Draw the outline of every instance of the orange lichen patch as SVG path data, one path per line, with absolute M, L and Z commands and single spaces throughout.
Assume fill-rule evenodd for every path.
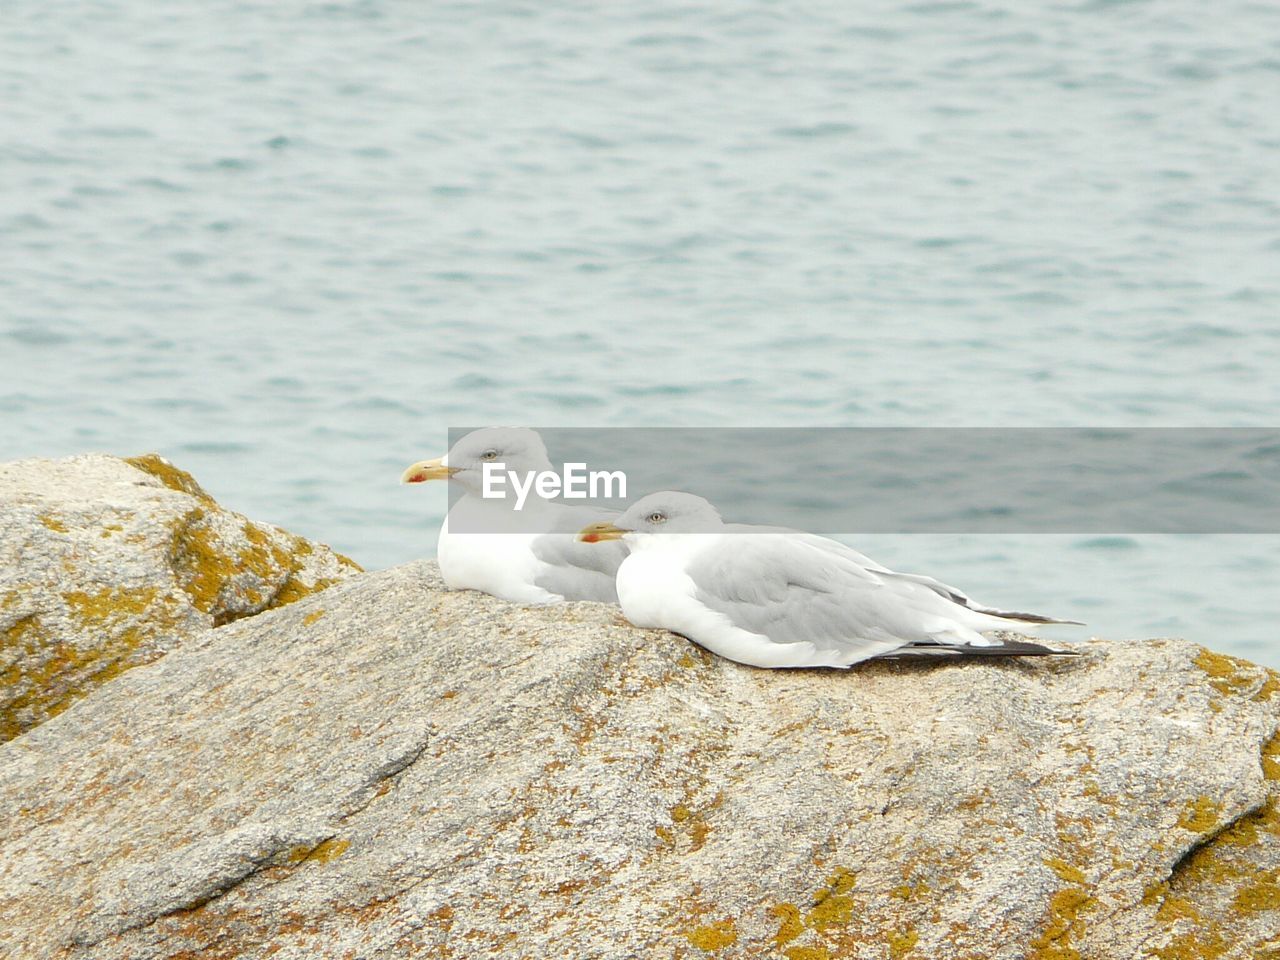
M 1213 829 L 1218 822 L 1221 809 L 1221 805 L 1207 797 L 1201 796 L 1189 801 L 1177 822 L 1177 826 L 1196 833 L 1204 833 Z
M 303 623 L 306 627 L 312 625 L 324 616 L 326 611 L 322 609 L 307 614 L 303 619 Z
M 733 919 L 726 919 L 711 924 L 697 927 L 684 933 L 685 938 L 692 944 L 702 950 L 710 952 L 719 951 L 735 944 L 738 938 Z
M 890 933 L 887 938 L 890 960 L 901 960 L 914 949 L 919 939 L 918 934 L 913 928 L 898 932 Z
M 134 457 L 124 458 L 126 463 L 160 480 L 162 484 L 170 489 L 191 495 L 210 504 L 215 502 L 190 474 L 173 465 L 170 461 L 153 452 Z

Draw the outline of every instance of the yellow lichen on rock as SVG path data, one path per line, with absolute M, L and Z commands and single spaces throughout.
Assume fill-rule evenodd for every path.
M 1177 822 L 1177 827 L 1197 833 L 1206 833 L 1213 829 L 1218 822 L 1221 808 L 1220 804 L 1205 796 L 1201 796 L 1188 801 Z
M 6 751 L 23 775 L 0 778 L 0 826 L 23 872 L 0 871 L 0 955 L 93 954 L 95 958 L 293 956 L 332 960 L 389 950 L 407 957 L 661 957 L 665 960 L 1098 960 L 1102 958 L 1263 960 L 1280 916 L 1269 899 L 1277 878 L 1276 781 L 1262 779 L 1258 750 L 1280 724 L 1280 701 L 1253 702 L 1256 683 L 1227 698 L 1209 686 L 1190 644 L 1090 643 L 1080 659 L 1018 666 L 878 667 L 854 673 L 758 671 L 719 660 L 695 672 L 680 668 L 681 645 L 620 627 L 604 605 L 525 609 L 443 585 L 433 564 L 418 563 L 360 578 L 295 610 L 248 620 L 185 643 L 168 663 L 74 708 L 74 715 Z M 230 534 L 234 549 L 259 548 L 274 567 L 274 530 L 263 525 L 257 542 Z M 90 614 L 108 580 L 68 583 Z M 4 608 L 0 631 L 29 610 L 25 597 Z M 166 594 L 194 619 L 202 619 L 176 585 Z M 74 925 L 50 927 L 46 917 L 74 917 Z M 1122 798 L 1117 817 L 1099 792 Z M 695 854 L 699 822 L 712 830 Z M 191 500 L 149 487 L 167 502 Z M 61 538 L 31 522 L 46 543 Z
M 786 949 L 783 954 L 789 960 L 831 960 L 831 954 L 825 946 L 799 946 Z
M 1275 910 L 1280 910 L 1280 871 L 1272 871 L 1271 873 L 1244 886 L 1238 891 L 1233 899 L 1233 906 L 1238 910 L 1246 913 Z
M 9 694 L 0 709 L 0 743 L 58 714 L 106 680 L 155 657 L 139 648 L 172 622 L 167 603 L 155 587 L 133 588 L 105 588 L 95 591 L 67 591 L 60 596 L 66 608 L 52 617 L 57 624 L 68 620 L 88 635 L 76 638 L 46 625 L 39 614 L 21 618 L 5 630 L 0 648 L 5 666 L 0 673 L 0 689 Z
M 191 474 L 177 467 L 165 458 L 155 453 L 148 453 L 139 456 L 123 458 L 125 462 L 143 472 L 159 479 L 163 485 L 172 490 L 187 494 L 213 505 L 214 500 L 199 484 Z
M 341 581 L 341 576 L 316 576 L 308 582 L 305 576 L 315 547 L 307 540 L 277 528 L 269 528 L 234 514 L 211 514 L 198 506 L 184 514 L 174 525 L 170 549 L 171 563 L 181 586 L 197 609 L 212 616 L 215 625 L 221 625 L 239 618 L 292 603 Z M 338 561 L 339 569 L 359 569 L 350 561 Z
M 183 636 L 294 601 L 346 578 L 356 565 L 318 545 L 274 527 L 253 522 L 218 506 L 191 476 L 155 454 L 127 459 L 96 455 L 59 461 L 33 460 L 5 466 L 6 498 L 0 502 L 0 533 L 10 533 L 0 545 L 0 570 L 5 576 L 0 621 L 0 739 L 8 740 L 57 714 L 98 685 L 167 651 Z
M 1201 921 L 1200 913 L 1191 903 L 1182 898 L 1171 895 L 1168 882 L 1161 882 L 1148 887 L 1143 896 L 1142 903 L 1150 905 L 1157 904 L 1156 918 L 1161 922 L 1171 924 L 1180 919 L 1188 919 L 1197 923 Z
M 1273 696 L 1280 692 L 1280 672 L 1268 669 L 1266 678 L 1261 686 L 1251 699 L 1255 701 L 1262 702 L 1268 701 Z
M 1226 955 L 1230 945 L 1247 948 L 1246 933 L 1254 916 L 1280 910 L 1280 868 L 1275 868 L 1280 850 L 1280 811 L 1276 808 L 1280 793 L 1274 786 L 1262 806 L 1236 819 L 1179 862 L 1170 881 L 1150 889 L 1144 903 L 1159 903 L 1156 919 L 1173 927 L 1175 936 L 1151 953 L 1162 960 L 1209 960 Z M 1183 818 L 1194 828 L 1214 829 L 1218 824 L 1218 812 L 1213 810 L 1213 823 L 1209 823 L 1210 806 L 1203 797 L 1189 802 Z M 1263 768 L 1266 775 L 1266 761 L 1276 750 L 1276 736 L 1262 745 Z M 1186 923 L 1195 925 L 1191 932 L 1182 928 Z
M 820 932 L 833 927 L 842 927 L 851 921 L 855 904 L 852 894 L 857 878 L 855 871 L 837 865 L 821 887 L 814 891 L 812 907 L 802 915 L 801 910 L 792 902 L 782 902 L 773 906 L 769 912 L 778 922 L 778 927 L 771 940 L 776 947 L 781 948 L 788 959 L 826 958 L 829 954 L 826 945 L 809 945 L 785 946 L 809 931 Z
M 828 877 L 824 887 L 815 892 L 815 902 L 805 918 L 805 924 L 812 929 L 819 930 L 829 926 L 849 923 L 855 903 L 850 893 L 856 882 L 856 873 L 843 867 L 836 867 L 832 875 Z
M 216 542 L 203 522 L 206 515 L 202 508 L 194 508 L 182 516 L 174 525 L 170 547 L 170 562 L 178 578 L 179 585 L 191 599 L 194 606 L 203 613 L 212 614 L 218 603 L 222 587 L 237 571 L 231 556 L 218 548 Z
M 1217 935 L 1205 934 L 1194 932 L 1177 935 L 1167 946 L 1152 948 L 1151 955 L 1159 960 L 1216 960 L 1224 955 L 1229 945 Z
M 38 519 L 46 528 L 59 533 L 67 533 L 69 529 L 64 521 L 49 514 L 40 514 Z
M 1261 757 L 1261 765 L 1264 779 L 1272 781 L 1280 781 L 1280 732 L 1276 732 L 1263 746 Z
M 1073 939 L 1078 941 L 1085 931 L 1085 924 L 1081 916 L 1095 904 L 1087 891 L 1079 887 L 1068 887 L 1058 891 L 1051 897 L 1047 912 L 1047 919 L 1043 931 L 1031 941 L 1032 951 L 1027 955 L 1034 960 L 1079 960 L 1081 954 L 1072 944 Z
M 782 946 L 796 939 L 804 932 L 805 928 L 798 907 L 791 903 L 783 903 L 775 905 L 769 912 L 779 920 L 779 928 L 771 940 L 775 945 Z
M 1050 867 L 1059 878 L 1069 883 L 1078 884 L 1084 884 L 1086 879 L 1083 871 L 1058 857 L 1045 858 L 1045 864 Z
M 1251 696 L 1256 700 L 1269 699 L 1280 687 L 1275 671 L 1268 670 L 1241 658 L 1214 652 L 1202 646 L 1193 661 L 1209 678 L 1209 684 L 1224 695 L 1238 695 L 1256 687 Z
M 350 846 L 350 840 L 338 838 L 330 838 L 323 841 L 311 850 L 305 859 L 322 863 L 327 863 L 331 862 L 344 854 Z
M 82 591 L 70 591 L 62 594 L 72 614 L 88 624 L 97 625 L 106 624 L 141 615 L 154 601 L 158 592 L 155 587 L 146 587 L 131 590 L 123 588 L 105 588 L 92 594 Z
M 685 932 L 684 936 L 689 942 L 703 951 L 712 952 L 722 950 L 736 943 L 738 936 L 733 919 L 726 919 L 707 925 L 700 926 Z
M 701 808 L 697 809 L 691 808 L 685 803 L 678 803 L 669 808 L 673 826 L 677 827 L 689 838 L 689 852 L 695 852 L 702 849 L 713 829 L 706 819 L 707 814 L 722 805 L 724 797 L 718 793 L 713 800 Z M 675 834 L 671 829 L 660 827 L 656 829 L 659 837 L 674 846 Z
M 901 960 L 913 951 L 920 937 L 915 929 L 911 929 L 890 933 L 887 938 L 890 960 Z

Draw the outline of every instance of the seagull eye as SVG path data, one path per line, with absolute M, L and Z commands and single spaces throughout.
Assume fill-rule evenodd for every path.
M 498 455 L 497 451 L 493 449 L 490 449 L 481 454 L 480 460 L 485 461 L 492 461 L 496 459 Z
M 657 524 L 663 523 L 667 520 L 667 516 L 661 512 L 653 512 L 646 517 L 646 521 L 650 523 Z

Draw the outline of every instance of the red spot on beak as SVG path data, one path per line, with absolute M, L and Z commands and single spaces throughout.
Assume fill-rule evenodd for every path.
M 424 482 L 428 479 L 425 474 L 421 472 L 413 474 L 404 482 L 411 483 L 419 483 Z
M 593 543 L 600 542 L 600 538 L 597 534 L 591 533 L 581 535 L 580 540 L 587 543 Z

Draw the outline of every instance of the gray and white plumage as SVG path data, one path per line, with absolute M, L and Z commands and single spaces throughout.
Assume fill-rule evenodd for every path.
M 582 539 L 592 542 L 623 540 L 631 550 L 616 574 L 618 594 L 624 616 L 636 626 L 668 628 L 731 660 L 761 667 L 844 667 L 874 657 L 1049 654 L 1058 652 L 1035 643 L 998 641 L 983 632 L 1070 622 L 979 605 L 959 591 L 928 577 L 896 572 L 833 540 L 800 531 L 724 523 L 714 507 L 698 496 L 670 491 L 646 496 L 617 518 L 584 529 Z
M 460 487 L 464 493 L 452 506 L 439 532 L 437 554 L 442 576 L 450 589 L 475 589 L 513 602 L 532 603 L 589 600 L 617 603 L 615 574 L 627 550 L 622 542 L 596 547 L 580 542 L 575 535 L 584 525 L 616 517 L 619 513 L 543 499 L 531 492 L 520 511 L 513 510 L 513 500 L 482 497 L 483 464 L 491 461 L 521 474 L 554 470 L 539 433 L 527 428 L 500 427 L 475 430 L 459 439 L 444 457 L 414 464 L 401 477 L 406 484 L 444 478 Z

